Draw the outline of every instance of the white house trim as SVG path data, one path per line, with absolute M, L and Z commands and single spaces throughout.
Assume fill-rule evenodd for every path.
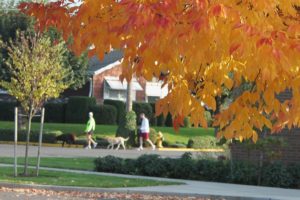
M 121 64 L 123 59 L 121 61 L 117 61 L 106 66 L 100 69 L 95 71 L 93 74 L 93 75 L 97 75 L 102 73 L 106 71 L 107 70 L 111 69 Z

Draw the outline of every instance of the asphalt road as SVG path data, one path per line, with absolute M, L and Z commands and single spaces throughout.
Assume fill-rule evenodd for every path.
M 119 150 L 95 149 L 72 148 L 52 147 L 42 147 L 41 152 L 41 157 L 101 157 L 109 155 L 125 158 L 136 158 L 144 154 L 157 154 L 163 157 L 177 158 L 181 156 L 186 151 L 166 151 L 146 149 L 142 151 L 137 151 L 136 149 L 124 150 L 123 149 Z M 0 157 L 14 157 L 14 145 L 0 144 Z M 224 153 L 200 152 L 190 152 L 196 157 L 206 157 L 204 156 L 216 157 Z M 32 157 L 37 156 L 37 146 L 29 146 L 29 156 Z M 17 156 L 24 156 L 25 152 L 25 145 L 18 145 L 17 150 Z

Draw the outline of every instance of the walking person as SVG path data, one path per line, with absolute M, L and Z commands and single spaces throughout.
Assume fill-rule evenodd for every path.
M 143 112 L 142 114 L 141 112 L 140 117 L 142 119 L 142 123 L 141 124 L 139 137 L 140 147 L 138 149 L 139 151 L 143 150 L 143 140 L 145 140 L 152 146 L 152 150 L 155 150 L 155 146 L 149 138 L 150 129 L 149 125 L 149 121 Z
M 88 146 L 87 145 L 86 149 L 91 149 L 91 143 L 93 144 L 93 148 L 96 148 L 97 144 L 92 138 L 92 136 L 95 130 L 95 125 L 96 125 L 95 121 L 93 117 L 93 113 L 91 112 L 89 112 L 89 119 L 86 126 L 85 133 L 86 133 Z

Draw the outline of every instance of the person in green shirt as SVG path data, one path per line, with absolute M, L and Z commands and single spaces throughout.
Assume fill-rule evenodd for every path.
M 93 148 L 96 148 L 97 144 L 92 138 L 93 132 L 94 134 L 96 124 L 94 119 L 93 117 L 93 113 L 91 112 L 89 112 L 89 119 L 86 126 L 85 131 L 85 132 L 87 136 L 87 140 L 88 146 L 87 145 L 86 149 L 91 149 L 91 143 L 93 143 Z

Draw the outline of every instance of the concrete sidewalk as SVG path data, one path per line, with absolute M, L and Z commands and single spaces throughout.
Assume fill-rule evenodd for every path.
M 265 187 L 221 183 L 209 182 L 195 181 L 163 178 L 159 178 L 140 176 L 125 175 L 106 173 L 93 172 L 76 170 L 71 170 L 48 168 L 42 167 L 41 169 L 51 170 L 56 171 L 61 171 L 85 174 L 89 174 L 111 176 L 115 176 L 127 178 L 138 178 L 155 180 L 164 181 L 172 181 L 184 183 L 184 185 L 164 186 L 143 187 L 127 188 L 115 188 L 111 189 L 99 188 L 65 187 L 51 186 L 27 186 L 30 187 L 38 187 L 50 189 L 55 190 L 75 190 L 97 192 L 102 192 L 106 191 L 115 192 L 138 193 L 162 194 L 171 195 L 169 194 L 176 195 L 199 196 L 228 197 L 228 199 L 255 199 L 298 200 L 300 199 L 300 190 L 292 189 L 288 189 Z M 13 166 L 11 165 L 1 164 L 2 167 L 7 166 Z
M 153 151 L 150 149 L 145 149 L 142 151 L 138 151 L 135 149 L 125 150 L 121 149 L 117 151 L 118 150 L 96 149 L 85 149 L 73 148 L 51 147 L 42 147 L 41 152 L 41 157 L 101 157 L 109 155 L 115 156 L 123 158 L 136 158 L 144 154 L 156 154 L 162 157 L 177 158 L 181 156 L 186 151 L 159 151 L 157 150 Z M 14 146 L 7 144 L 0 144 L 0 157 L 14 157 Z M 191 152 L 193 156 L 197 157 L 198 156 L 204 157 L 207 156 L 216 158 L 220 155 L 224 155 L 224 152 Z M 33 157 L 37 156 L 37 146 L 29 146 L 29 157 Z M 17 156 L 24 156 L 25 152 L 25 145 L 18 145 Z

